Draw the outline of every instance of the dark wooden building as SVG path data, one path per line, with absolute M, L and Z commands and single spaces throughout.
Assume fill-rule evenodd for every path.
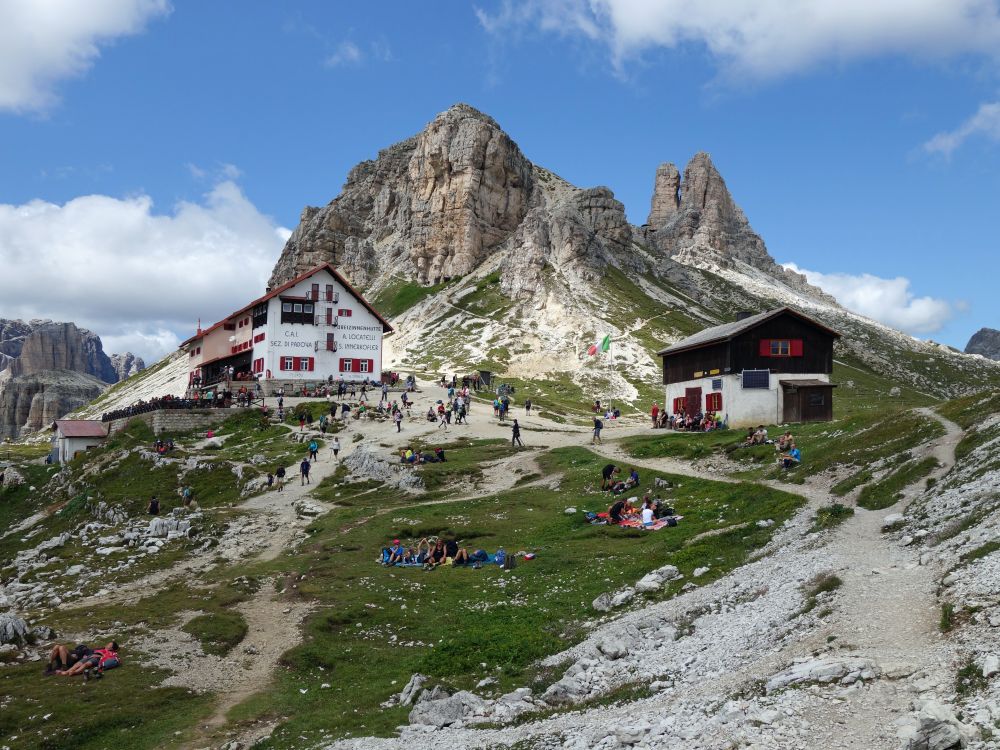
M 676 413 L 720 412 L 734 426 L 832 419 L 832 390 L 835 386 L 829 381 L 833 366 L 833 345 L 839 334 L 796 310 L 785 307 L 755 315 L 747 315 L 734 322 L 706 329 L 658 352 L 663 362 L 663 381 L 665 388 L 665 408 Z

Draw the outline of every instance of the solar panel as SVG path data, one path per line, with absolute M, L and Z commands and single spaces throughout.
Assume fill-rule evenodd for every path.
M 745 389 L 755 388 L 760 389 L 769 389 L 770 374 L 770 370 L 744 370 L 742 373 L 742 387 Z

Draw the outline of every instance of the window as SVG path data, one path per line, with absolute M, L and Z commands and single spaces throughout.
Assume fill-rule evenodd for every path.
M 369 372 L 369 360 L 361 360 L 359 363 L 360 366 L 359 369 L 360 372 L 365 373 Z
M 223 327 L 225 331 L 226 330 L 236 330 L 236 325 L 233 323 L 225 323 Z
M 821 392 L 813 392 L 808 394 L 808 405 L 811 407 L 822 407 L 825 403 L 825 394 Z
M 262 358 L 254 359 L 252 368 L 254 373 L 262 373 L 264 369 L 264 359 Z
M 743 389 L 769 389 L 770 385 L 770 370 L 743 370 L 741 378 Z
M 673 401 L 673 410 L 672 410 L 674 414 L 683 413 L 685 409 L 685 397 L 676 397 Z
M 281 370 L 294 370 L 294 358 L 290 357 L 283 357 Z
M 262 332 L 262 333 L 255 335 L 253 341 L 255 344 L 264 341 L 265 339 L 266 334 Z
M 352 370 L 353 360 L 341 358 L 340 363 L 340 371 L 345 372 L 351 372 Z
M 338 309 L 338 313 L 337 311 L 338 316 L 345 317 L 349 317 L 352 315 L 352 311 L 349 309 Z
M 307 371 L 311 369 L 310 365 L 313 358 L 300 357 L 298 364 L 298 371 Z
M 293 306 L 293 312 L 298 313 L 302 313 L 303 311 L 303 307 L 302 303 L 294 303 Z
M 717 412 L 722 410 L 722 393 L 708 393 L 705 398 L 706 408 L 705 406 L 707 412 Z
M 312 314 L 314 311 L 314 307 L 311 303 L 306 303 L 303 307 L 303 312 L 305 313 Z
M 282 312 L 292 312 L 292 304 L 288 302 L 284 302 L 283 304 L 282 302 Z
M 759 345 L 759 355 L 762 357 L 799 357 L 803 356 L 803 341 L 800 339 L 761 339 Z

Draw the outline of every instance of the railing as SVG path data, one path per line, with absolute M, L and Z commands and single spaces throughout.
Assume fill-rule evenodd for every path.
M 314 351 L 317 352 L 321 350 L 335 352 L 339 349 L 336 341 L 331 342 L 316 340 L 314 343 Z M 333 346 L 329 346 L 330 342 Z
M 325 315 L 316 315 L 314 321 L 314 325 L 320 327 L 338 327 L 338 317 L 336 316 L 333 317 L 331 322 L 327 322 Z

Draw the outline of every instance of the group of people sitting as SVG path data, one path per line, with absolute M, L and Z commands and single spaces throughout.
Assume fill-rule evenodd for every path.
M 785 469 L 789 469 L 801 463 L 801 452 L 795 443 L 791 432 L 787 431 L 776 441 L 776 449 L 779 453 L 777 462 L 780 467 Z
M 774 442 L 768 438 L 768 433 L 767 428 L 762 424 L 755 428 L 751 427 L 747 429 L 747 434 L 744 441 L 744 446 L 770 444 Z
M 400 463 L 411 465 L 446 462 L 445 451 L 440 446 L 432 452 L 424 452 L 418 449 L 414 450 L 411 448 L 402 449 L 399 451 Z
M 614 495 L 620 494 L 636 487 L 640 485 L 640 478 L 637 469 L 631 468 L 627 479 L 620 479 L 621 469 L 613 463 L 609 463 L 602 470 L 602 480 L 601 491 L 609 491 Z
M 617 525 L 630 518 L 638 517 L 643 527 L 650 528 L 654 526 L 656 521 L 665 518 L 668 526 L 676 526 L 676 514 L 674 509 L 658 496 L 651 498 L 648 494 L 643 497 L 641 504 L 637 506 L 634 502 L 637 498 L 622 498 L 618 500 L 608 508 L 608 524 Z
M 175 446 L 174 441 L 168 438 L 168 440 L 158 439 L 154 442 L 153 447 L 155 452 L 160 455 L 164 455 L 168 452 L 174 450 Z
M 85 681 L 92 676 L 100 679 L 105 671 L 121 666 L 121 659 L 119 653 L 119 646 L 116 641 L 111 641 L 102 648 L 93 649 L 84 644 L 78 644 L 71 650 L 62 645 L 56 645 L 51 649 L 44 675 L 74 676 L 83 674 Z
M 391 546 L 383 548 L 377 563 L 387 567 L 420 567 L 425 570 L 432 570 L 443 565 L 455 567 L 468 566 L 478 569 L 487 564 L 496 564 L 504 567 L 507 561 L 507 554 L 502 547 L 493 555 L 482 549 L 477 549 L 470 553 L 467 548 L 459 547 L 457 540 L 429 537 L 424 537 L 414 546 L 403 545 L 399 539 L 392 540 Z M 531 559 L 534 555 L 525 555 L 525 559 Z

